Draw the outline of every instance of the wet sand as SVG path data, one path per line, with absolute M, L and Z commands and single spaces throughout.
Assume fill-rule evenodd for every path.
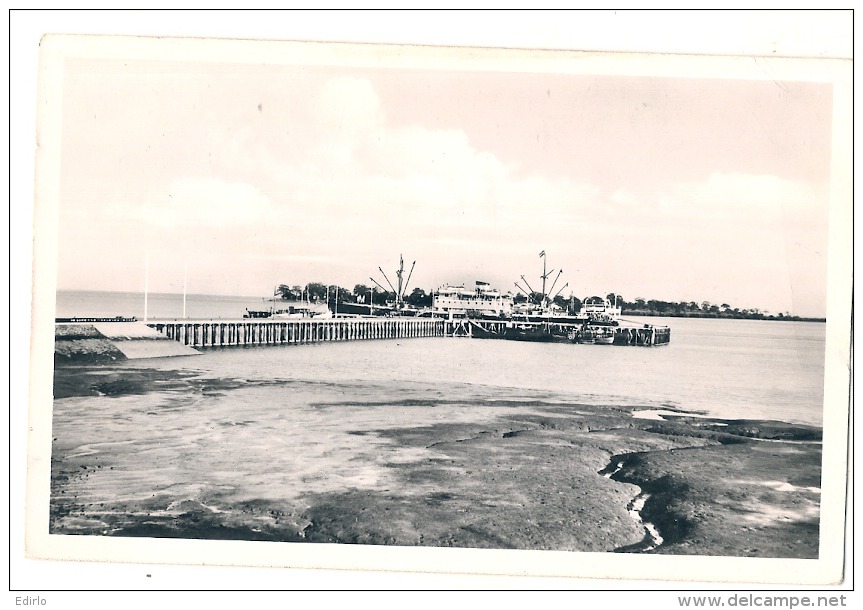
M 355 395 L 350 387 L 309 387 L 301 383 L 209 379 L 201 375 L 144 368 L 105 366 L 56 368 L 50 530 L 54 534 L 104 535 L 613 552 L 817 558 L 821 459 L 820 428 L 776 422 L 708 419 L 680 413 L 649 419 L 632 417 L 644 406 L 598 406 L 525 392 L 500 400 L 473 397 L 468 386 L 443 394 L 404 388 L 398 399 L 382 402 Z M 285 403 L 261 405 L 250 389 L 267 385 Z M 100 410 L 81 415 L 80 404 L 98 395 Z M 316 395 L 312 403 L 285 397 Z

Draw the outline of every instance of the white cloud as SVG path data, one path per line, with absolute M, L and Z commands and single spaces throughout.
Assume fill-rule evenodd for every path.
M 543 248 L 577 294 L 620 289 L 627 297 L 715 299 L 781 311 L 792 308 L 793 293 L 823 294 L 826 233 L 826 188 L 766 175 L 715 173 L 701 180 L 666 185 L 656 191 L 638 190 L 638 185 L 623 185 L 609 193 L 592 184 L 525 173 L 486 150 L 480 150 L 462 129 L 389 124 L 380 100 L 369 80 L 337 77 L 308 92 L 296 93 L 288 109 L 268 100 L 231 123 L 206 114 L 202 142 L 190 142 L 185 152 L 208 159 L 206 173 L 178 162 L 173 175 L 154 181 L 152 191 L 118 196 L 110 215 L 116 223 L 141 223 L 141 234 L 167 248 L 209 247 L 212 266 L 244 265 L 242 275 L 249 285 L 318 280 L 360 282 L 389 256 L 401 251 L 418 262 L 415 281 L 424 286 L 477 270 L 485 281 L 498 279 L 505 289 L 534 263 Z M 197 241 L 191 246 L 175 240 L 179 232 Z
M 316 100 L 314 118 L 327 132 L 345 138 L 359 137 L 381 126 L 385 120 L 379 98 L 372 85 L 368 80 L 354 77 L 338 77 L 328 81 L 318 95 Z
M 166 191 L 147 200 L 143 205 L 136 208 L 136 213 L 139 218 L 157 226 L 178 228 L 187 227 L 227 227 L 252 224 L 260 221 L 270 210 L 272 205 L 268 197 L 260 192 L 258 188 L 250 184 L 235 182 L 226 182 L 220 179 L 211 177 L 189 177 L 176 180 L 169 185 Z
M 619 190 L 610 197 L 618 212 L 629 215 L 633 221 L 621 228 L 631 250 L 638 253 L 634 286 L 639 293 L 725 301 L 742 306 L 755 306 L 774 311 L 797 311 L 811 316 L 823 312 L 826 297 L 827 187 L 765 175 L 714 173 L 702 181 L 672 184 L 656 195 Z M 650 267 L 660 267 L 665 275 L 657 285 L 665 284 L 665 289 L 652 288 L 649 282 L 637 282 L 640 277 L 654 278 Z
M 735 222 L 741 220 L 751 227 L 753 223 L 763 226 L 779 223 L 791 225 L 801 223 L 810 226 L 813 222 L 822 227 L 826 222 L 825 192 L 817 186 L 769 175 L 733 174 L 714 173 L 702 182 L 676 184 L 662 197 L 659 207 L 663 212 L 683 218 L 699 218 L 705 221 Z

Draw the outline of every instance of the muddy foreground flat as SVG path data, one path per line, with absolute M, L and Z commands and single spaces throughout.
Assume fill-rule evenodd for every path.
M 249 383 L 131 368 L 77 367 L 57 370 L 55 385 L 63 399 L 55 401 L 50 532 L 68 534 L 580 551 L 811 558 L 818 554 L 821 446 L 818 428 L 774 422 L 705 419 L 681 413 L 656 420 L 632 418 L 637 407 L 609 407 L 531 397 L 517 400 L 451 400 L 424 394 L 381 403 L 349 396 L 350 387 L 333 388 L 333 398 L 304 407 L 242 403 Z M 97 395 L 104 410 L 82 417 L 79 401 Z M 301 385 L 272 384 L 275 397 L 305 391 Z M 652 546 L 647 524 L 658 530 L 662 543 Z M 634 517 L 633 501 L 646 498 Z

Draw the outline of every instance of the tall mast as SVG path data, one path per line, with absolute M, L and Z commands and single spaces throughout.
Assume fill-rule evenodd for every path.
M 531 292 L 529 292 L 523 288 L 517 283 L 519 282 L 515 282 L 514 284 L 528 299 L 532 299 L 533 298 L 531 294 Z
M 404 255 L 400 254 L 400 266 L 397 272 L 398 282 L 398 289 L 396 301 L 396 306 L 397 310 L 401 308 L 401 304 L 403 281 L 403 270 L 404 272 L 403 256 Z
M 542 299 L 543 303 L 542 304 L 544 308 L 546 304 L 546 280 L 547 276 L 546 269 L 546 258 L 543 251 L 540 256 L 543 260 L 542 290 Z
M 404 262 L 403 255 L 400 254 L 399 266 L 396 271 L 397 281 L 395 287 L 389 279 L 387 275 L 379 265 L 378 269 L 386 283 L 395 295 L 395 310 L 400 310 L 404 304 L 404 294 L 411 278 L 416 261 L 414 261 L 408 274 L 407 281 L 404 277 Z M 384 293 L 388 292 L 383 286 L 372 277 L 370 277 L 371 281 L 375 283 Z
M 187 285 L 187 260 L 184 260 L 184 272 L 183 295 L 183 318 L 186 319 L 186 307 Z
M 382 274 L 385 280 L 393 292 L 396 292 L 396 289 L 395 289 L 385 273 L 379 265 L 379 270 Z M 385 288 L 383 290 L 386 292 Z
M 406 292 L 409 285 L 409 281 L 410 281 L 415 264 L 416 261 L 413 261 L 411 268 L 409 272 L 408 277 L 405 283 L 404 292 Z
M 533 298 L 533 294 L 535 294 L 535 292 L 527 281 L 523 274 L 521 278 L 527 286 L 530 291 L 530 296 L 532 300 Z
M 550 271 L 547 270 L 547 258 L 544 249 L 539 255 L 543 260 L 543 272 L 541 277 L 542 281 L 542 302 L 541 306 L 544 308 L 548 308 L 549 300 L 547 297 L 546 286 L 547 280 L 550 274 L 554 272 L 554 268 Z M 555 284 L 557 280 L 556 278 Z
M 370 277 L 370 280 L 381 289 L 383 293 L 386 293 L 387 291 L 381 284 L 374 279 L 375 278 Z
M 565 289 L 568 285 L 568 283 L 566 283 L 552 296 L 552 300 L 557 297 L 557 295 Z
M 554 291 L 555 286 L 559 278 L 562 273 L 562 268 L 558 273 L 550 289 L 549 290 L 549 294 L 553 293 Z M 552 300 L 557 296 L 555 293 L 555 295 L 551 297 L 551 301 Z
M 149 257 L 148 253 L 145 257 L 145 274 L 144 307 L 144 322 L 147 322 L 148 318 L 148 289 L 149 267 Z

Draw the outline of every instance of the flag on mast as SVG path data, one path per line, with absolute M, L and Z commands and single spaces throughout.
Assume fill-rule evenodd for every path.
M 545 252 L 544 250 L 540 252 L 539 257 L 543 257 L 545 256 Z

